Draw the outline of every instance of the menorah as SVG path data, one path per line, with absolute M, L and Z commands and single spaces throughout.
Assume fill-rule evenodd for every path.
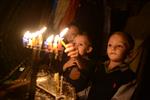
M 30 86 L 29 99 L 34 100 L 43 100 L 43 98 L 46 100 L 74 100 L 76 97 L 74 88 L 68 83 L 63 80 L 63 75 L 59 75 L 61 74 L 59 72 L 53 73 L 51 73 L 47 67 L 46 71 L 45 69 L 41 69 L 38 67 L 40 62 L 40 55 L 41 51 L 44 52 L 48 52 L 49 54 L 50 60 L 49 67 L 52 67 L 55 62 L 58 58 L 59 54 L 59 51 L 62 50 L 62 46 L 66 46 L 63 40 L 64 35 L 67 33 L 68 29 L 68 28 L 63 29 L 60 33 L 60 34 L 53 36 L 55 35 L 50 35 L 43 43 L 43 34 L 46 30 L 48 28 L 44 27 L 41 30 L 34 32 L 27 31 L 24 35 L 23 38 L 23 43 L 26 48 L 31 49 L 32 49 L 32 70 Z

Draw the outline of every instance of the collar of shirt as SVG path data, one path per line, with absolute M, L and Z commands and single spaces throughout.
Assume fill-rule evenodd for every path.
M 103 63 L 105 68 L 105 70 L 108 74 L 109 73 L 120 70 L 122 72 L 128 69 L 129 69 L 129 64 L 125 63 L 123 63 L 117 66 L 113 69 L 112 70 L 108 70 L 108 68 L 109 60 L 108 60 Z

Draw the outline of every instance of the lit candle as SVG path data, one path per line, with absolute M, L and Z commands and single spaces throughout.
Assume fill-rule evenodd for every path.
M 32 48 L 33 47 L 37 47 L 35 46 L 41 47 L 43 40 L 42 35 L 46 30 L 48 28 L 44 27 L 40 30 L 32 33 L 28 32 L 30 31 L 25 32 L 24 37 L 23 35 L 23 40 L 24 44 L 26 44 L 27 48 L 28 46 Z
M 56 35 L 53 43 L 53 48 L 55 55 L 55 59 L 57 59 L 58 55 L 58 45 L 59 39 L 59 35 Z
M 69 28 L 67 28 L 63 29 L 60 33 L 60 38 L 63 38 L 66 34 L 68 32 Z
M 36 41 L 35 37 L 32 37 L 31 41 L 32 43 L 31 42 L 31 47 L 34 47 L 35 46 L 37 41 Z
M 38 43 L 39 47 L 41 47 L 43 42 L 43 38 L 41 33 L 38 37 Z
M 56 50 L 57 50 L 57 47 L 59 39 L 59 35 L 56 35 L 54 39 L 53 45 L 53 49 Z
M 53 52 L 53 44 L 52 44 L 54 37 L 54 35 L 52 35 L 48 37 L 44 44 L 45 44 L 46 48 L 49 50 L 51 51 L 49 52 Z
M 25 47 L 26 45 L 28 47 L 32 45 L 32 34 L 28 31 L 26 31 L 23 37 L 23 41 Z
M 46 30 L 48 28 L 44 27 L 40 30 L 32 33 L 32 42 L 34 47 L 36 47 L 41 48 L 43 40 L 42 35 Z
M 62 40 L 61 39 L 61 43 L 66 49 L 66 45 L 64 41 Z
M 64 41 L 63 40 L 64 35 L 65 36 L 69 29 L 70 28 L 66 28 L 62 30 L 59 36 L 60 36 L 60 41 L 62 45 L 66 48 L 66 45 Z
M 29 39 L 29 42 L 27 43 L 27 47 L 32 47 L 32 39 Z

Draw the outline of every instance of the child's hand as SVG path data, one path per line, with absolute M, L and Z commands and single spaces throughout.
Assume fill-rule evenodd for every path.
M 68 53 L 67 55 L 72 58 L 77 58 L 79 55 L 78 50 L 73 43 L 70 43 L 66 45 L 66 47 L 65 52 Z
M 85 60 L 80 57 L 76 58 L 75 58 L 74 62 L 78 67 L 80 69 L 84 69 L 86 66 L 86 62 L 84 61 Z
M 63 68 L 64 72 L 67 68 L 73 67 L 72 66 L 76 65 L 75 60 L 76 59 L 72 58 L 70 59 L 64 64 Z

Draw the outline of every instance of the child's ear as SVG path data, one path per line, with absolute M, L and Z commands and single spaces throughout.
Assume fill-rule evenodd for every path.
M 87 54 L 88 53 L 92 52 L 93 49 L 90 45 L 87 50 Z

